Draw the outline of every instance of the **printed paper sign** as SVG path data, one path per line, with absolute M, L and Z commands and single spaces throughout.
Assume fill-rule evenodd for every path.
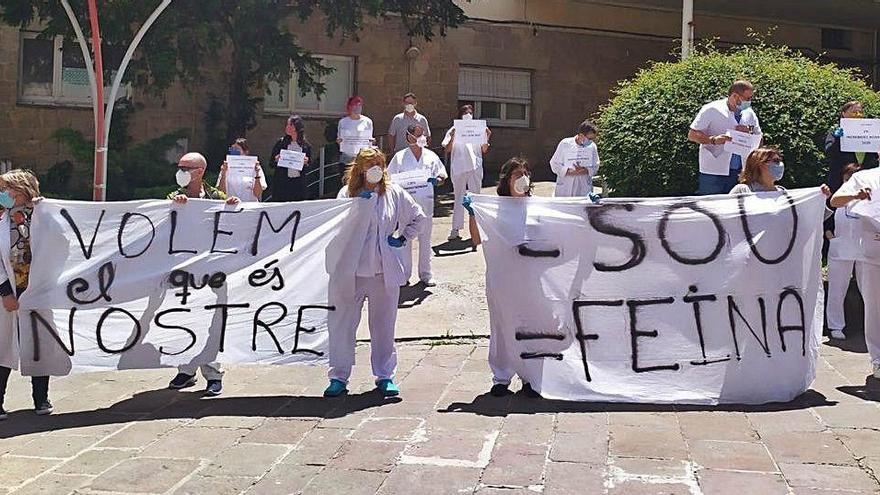
M 751 134 L 734 130 L 730 130 L 725 134 L 733 140 L 724 144 L 724 150 L 733 154 L 739 155 L 745 160 L 751 152 L 759 147 L 762 141 L 762 134 Z
M 390 176 L 392 182 L 402 187 L 415 198 L 433 198 L 433 185 L 427 182 L 429 176 L 426 170 L 420 169 L 394 174 Z
M 841 151 L 846 152 L 880 152 L 880 119 L 860 119 L 844 118 L 840 120 L 840 125 L 844 132 L 843 136 L 840 139 Z
M 589 169 L 592 176 L 595 172 L 596 166 L 594 162 L 594 154 L 591 147 L 583 147 L 577 146 L 575 150 L 567 152 L 564 157 L 566 168 L 573 168 L 580 167 Z
M 343 139 L 340 145 L 340 151 L 348 155 L 353 156 L 357 154 L 361 149 L 372 147 L 372 135 L 370 131 L 367 131 L 356 134 L 350 134 L 339 136 Z
M 236 189 L 239 184 L 248 183 L 252 186 L 255 174 L 255 169 L 258 158 L 257 156 L 226 155 L 227 173 L 226 177 L 228 189 Z M 232 187 L 228 186 L 232 183 Z
M 517 375 L 548 399 L 625 402 L 713 404 L 787 402 L 806 390 L 814 379 L 819 340 L 823 325 L 820 262 L 824 197 L 817 188 L 749 195 L 672 198 L 611 199 L 591 207 L 584 198 L 511 198 L 475 195 L 473 203 L 487 266 L 487 295 L 494 349 L 493 371 L 509 376 Z
M 455 119 L 454 124 L 455 134 L 454 138 L 456 144 L 470 144 L 481 145 L 487 143 L 487 125 L 485 120 L 467 120 Z
M 306 154 L 301 152 L 282 149 L 280 152 L 280 156 L 278 162 L 278 166 L 299 171 L 303 171 Z

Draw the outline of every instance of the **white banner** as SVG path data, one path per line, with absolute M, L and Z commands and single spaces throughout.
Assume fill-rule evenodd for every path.
M 846 152 L 880 152 L 880 119 L 841 118 L 840 125 L 844 132 L 840 140 L 841 151 Z
M 606 200 L 595 206 L 583 199 L 474 197 L 473 205 L 481 233 L 487 265 L 487 294 L 493 338 L 493 366 L 518 374 L 546 398 L 591 401 L 719 404 L 789 401 L 807 389 L 814 378 L 818 343 L 823 321 L 819 264 L 824 198 L 817 189 L 735 196 Z
M 52 374 L 105 369 L 138 369 L 218 361 L 263 363 L 324 362 L 327 357 L 327 318 L 335 303 L 352 285 L 359 246 L 363 244 L 362 214 L 370 214 L 372 200 L 335 200 L 294 203 L 226 205 L 217 201 L 193 200 L 179 206 L 166 201 L 99 203 L 44 200 L 37 205 L 31 227 L 33 259 L 28 288 L 23 295 L 19 312 L 22 371 L 29 375 Z M 331 291 L 330 273 L 337 282 Z

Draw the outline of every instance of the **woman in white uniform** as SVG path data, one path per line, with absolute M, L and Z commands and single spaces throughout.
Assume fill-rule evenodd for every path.
M 597 147 L 594 141 L 597 134 L 597 129 L 589 120 L 585 120 L 579 126 L 575 136 L 563 139 L 558 145 L 551 159 L 550 164 L 552 170 L 557 176 L 556 187 L 554 197 L 574 197 L 589 196 L 593 189 L 592 180 L 598 170 L 600 163 Z
M 329 314 L 329 373 L 330 383 L 324 393 L 324 397 L 334 397 L 347 393 L 347 385 L 355 360 L 356 331 L 360 321 L 364 299 L 368 299 L 369 328 L 371 340 L 371 364 L 377 387 L 384 396 L 397 396 L 400 389 L 392 382 L 397 363 L 394 336 L 400 286 L 405 282 L 403 265 L 404 247 L 409 239 L 417 237 L 427 219 L 422 209 L 404 189 L 390 182 L 384 154 L 379 150 L 371 148 L 360 150 L 345 175 L 346 186 L 339 193 L 338 198 L 366 198 L 375 202 L 375 214 L 370 215 L 364 244 L 361 250 L 354 285 L 354 300 L 346 304 L 336 304 L 336 309 Z
M 826 317 L 831 339 L 846 339 L 843 330 L 846 326 L 844 307 L 844 300 L 849 287 L 854 269 L 858 275 L 861 271 L 861 263 L 857 261 L 860 254 L 860 238 L 861 228 L 859 216 L 851 213 L 849 207 L 845 206 L 836 209 L 834 216 L 834 231 L 827 231 L 825 236 L 829 239 L 828 262 L 828 285 Z M 862 168 L 854 163 L 844 166 L 841 183 L 846 183 L 854 173 Z
M 491 136 L 491 131 L 486 128 L 486 143 L 479 145 L 469 143 L 463 144 L 455 142 L 455 131 L 454 127 L 448 130 L 442 142 L 446 152 L 451 155 L 451 170 L 455 201 L 453 211 L 452 228 L 448 237 L 450 241 L 460 239 L 459 231 L 464 227 L 464 209 L 462 205 L 462 201 L 467 192 L 480 193 L 482 184 L 483 172 L 483 155 L 487 153 L 490 145 L 488 141 Z M 474 110 L 471 105 L 465 105 L 459 108 L 459 119 L 468 120 L 472 119 Z

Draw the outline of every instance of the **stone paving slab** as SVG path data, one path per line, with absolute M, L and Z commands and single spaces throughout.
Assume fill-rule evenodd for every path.
M 823 345 L 815 384 L 809 392 L 787 404 L 712 407 L 574 403 L 527 398 L 519 394 L 499 399 L 486 395 L 491 382 L 485 360 L 487 341 L 478 338 L 431 345 L 417 342 L 400 344 L 402 398 L 384 399 L 374 391 L 369 373 L 367 344 L 359 347 L 358 379 L 349 397 L 322 399 L 325 368 L 304 366 L 230 366 L 224 396 L 207 399 L 197 390 L 178 392 L 163 390 L 174 370 L 82 374 L 52 380 L 52 397 L 60 408 L 52 417 L 37 417 L 29 410 L 27 381 L 14 375 L 9 393 L 10 419 L 0 423 L 0 493 L 109 495 L 117 493 L 182 494 L 489 494 L 625 494 L 846 495 L 880 493 L 880 385 L 870 378 L 866 355 Z M 95 398 L 94 404 L 73 398 Z

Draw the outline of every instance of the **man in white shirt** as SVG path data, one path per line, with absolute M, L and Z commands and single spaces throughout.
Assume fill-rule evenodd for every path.
M 410 92 L 403 96 L 404 111 L 393 117 L 388 130 L 388 148 L 392 150 L 392 154 L 396 153 L 408 147 L 407 136 L 407 130 L 410 125 L 419 125 L 424 130 L 424 134 L 430 144 L 431 132 L 426 117 L 416 111 L 417 103 L 416 94 Z
M 880 232 L 880 215 L 872 217 L 867 215 L 861 215 L 860 252 L 858 259 L 861 263 L 861 268 L 856 274 L 859 287 L 864 301 L 864 332 L 866 344 L 872 363 L 873 376 L 880 379 L 880 303 Z M 831 207 L 851 209 L 857 202 L 866 200 L 870 202 L 875 191 L 880 190 L 880 167 L 856 172 L 835 192 L 830 201 Z
M 698 195 L 726 194 L 738 183 L 737 179 L 746 158 L 724 150 L 724 145 L 732 139 L 727 133 L 732 130 L 758 135 L 762 134 L 758 118 L 751 106 L 754 89 L 752 84 L 745 80 L 737 80 L 729 88 L 728 97 L 711 102 L 702 107 L 689 129 L 688 140 L 700 144 L 699 155 L 699 182 Z
M 597 147 L 594 141 L 597 134 L 597 129 L 589 120 L 585 120 L 579 126 L 576 136 L 565 138 L 560 141 L 550 161 L 551 170 L 557 175 L 554 197 L 586 197 L 592 193 L 592 178 L 598 170 L 600 163 Z
M 431 238 L 433 223 L 434 201 L 434 187 L 440 185 L 448 176 L 444 166 L 439 156 L 427 148 L 427 139 L 424 134 L 425 130 L 419 125 L 408 126 L 405 137 L 408 147 L 395 154 L 388 165 L 388 172 L 394 181 L 394 174 L 416 171 L 423 171 L 429 186 L 416 188 L 411 191 L 414 198 L 424 211 L 428 221 L 423 223 L 418 236 L 419 252 L 418 272 L 420 281 L 426 286 L 431 287 L 436 285 L 431 268 L 431 257 L 432 253 Z M 412 243 L 407 243 L 406 247 L 410 252 L 403 258 L 406 280 L 412 276 Z

